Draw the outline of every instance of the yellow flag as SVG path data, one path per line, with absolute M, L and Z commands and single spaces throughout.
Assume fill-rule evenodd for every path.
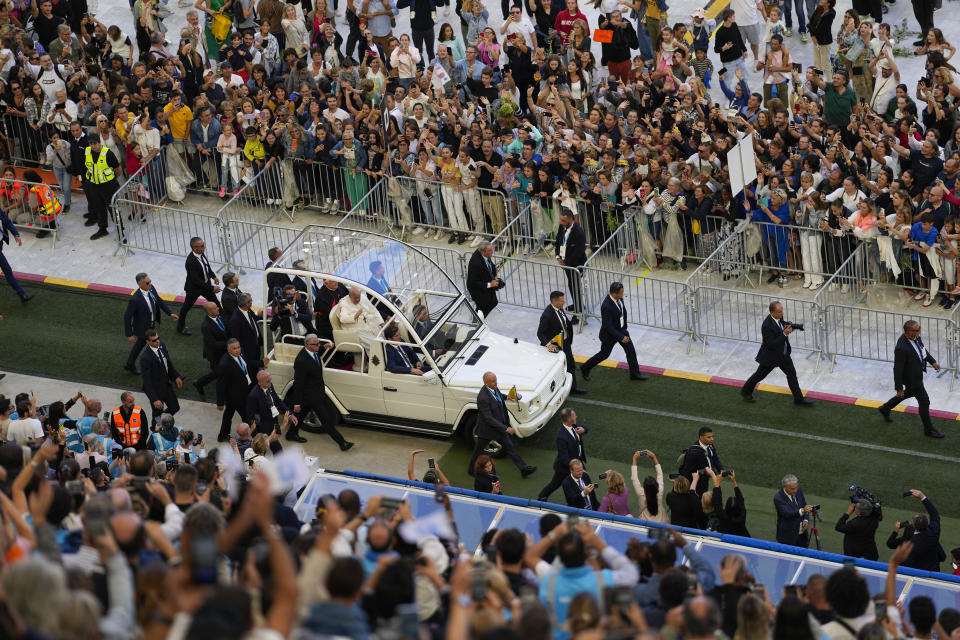
M 517 391 L 516 386 L 513 386 L 509 391 L 507 395 L 508 399 L 516 401 L 520 400 L 520 395 Z
M 552 340 L 552 342 L 556 343 L 561 349 L 562 347 L 562 332 L 556 335 Z

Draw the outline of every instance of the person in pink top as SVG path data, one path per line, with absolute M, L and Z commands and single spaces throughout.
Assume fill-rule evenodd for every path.
M 589 26 L 588 18 L 583 12 L 579 10 L 577 0 L 566 0 L 566 9 L 558 13 L 554 23 L 554 27 L 557 32 L 562 44 L 566 44 L 569 40 L 569 35 L 573 28 L 574 22 L 579 19 L 584 21 Z
M 625 484 L 623 475 L 615 471 L 608 470 L 602 475 L 606 480 L 608 493 L 603 497 L 598 511 L 606 513 L 611 513 L 623 516 L 632 516 L 628 505 L 629 492 Z

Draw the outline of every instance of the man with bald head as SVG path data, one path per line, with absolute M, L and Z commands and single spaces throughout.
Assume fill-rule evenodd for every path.
M 206 315 L 201 324 L 201 331 L 203 338 L 203 357 L 208 361 L 211 371 L 195 381 L 194 385 L 200 395 L 204 395 L 204 386 L 218 377 L 217 367 L 227 350 L 227 342 L 231 337 L 225 321 L 220 316 L 220 308 L 217 303 L 209 301 L 204 304 Z
M 929 189 L 929 197 L 921 203 L 914 217 L 914 221 L 920 221 L 923 214 L 928 213 L 932 214 L 934 219 L 933 224 L 938 230 L 943 228 L 944 221 L 952 215 L 956 215 L 956 210 L 952 204 L 944 200 L 945 189 L 939 180 Z
M 265 370 L 261 370 L 256 375 L 257 384 L 253 386 L 247 397 L 247 415 L 250 420 L 256 420 L 256 427 L 252 434 L 264 433 L 270 435 L 276 430 L 279 434 L 281 424 L 287 419 L 295 428 L 298 422 L 296 418 L 278 395 L 272 383 L 271 375 Z M 283 448 L 278 441 L 271 438 L 270 448 L 275 453 Z
M 537 467 L 528 465 L 519 454 L 513 442 L 514 429 L 510 424 L 510 415 L 506 406 L 507 398 L 497 389 L 497 375 L 489 371 L 483 374 L 483 386 L 478 394 L 477 401 L 478 415 L 475 430 L 475 445 L 468 469 L 468 474 L 473 475 L 476 460 L 492 442 L 497 442 L 518 468 L 524 479 L 536 471 Z
M 344 329 L 353 329 L 376 333 L 382 321 L 382 317 L 366 296 L 356 287 L 352 287 L 349 291 L 348 297 L 337 304 L 333 311 Z
M 716 637 L 716 633 L 720 626 L 721 621 L 719 608 L 713 599 L 705 596 L 696 596 L 685 603 L 683 607 L 683 625 L 685 632 L 684 636 L 685 640 L 712 640 Z

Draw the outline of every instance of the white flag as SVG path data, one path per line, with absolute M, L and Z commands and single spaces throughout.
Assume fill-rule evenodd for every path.
M 437 63 L 433 67 L 432 84 L 435 88 L 442 90 L 445 84 L 451 80 L 450 77 L 441 64 Z
M 438 508 L 427 516 L 418 516 L 415 520 L 402 522 L 399 527 L 399 532 L 405 541 L 412 544 L 433 536 L 443 539 L 452 539 L 455 535 L 447 516 L 446 511 L 442 508 Z

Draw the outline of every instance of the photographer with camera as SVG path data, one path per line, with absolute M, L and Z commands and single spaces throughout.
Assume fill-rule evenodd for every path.
M 306 300 L 293 284 L 286 284 L 281 291 L 275 292 L 275 302 L 273 306 L 270 327 L 274 332 L 278 333 L 281 338 L 286 335 L 304 336 L 316 333 L 311 321 L 311 314 Z
M 745 525 L 747 516 L 744 497 L 738 485 L 734 469 L 725 469 L 718 475 L 714 475 L 714 487 L 712 493 L 713 506 L 718 522 L 716 530 L 720 533 L 735 535 L 746 537 L 751 537 Z M 733 485 L 734 495 L 728 498 L 724 504 L 720 483 L 724 477 L 729 477 Z
M 772 301 L 769 305 L 769 315 L 764 319 L 761 330 L 762 334 L 762 344 L 755 358 L 759 366 L 754 373 L 744 384 L 740 391 L 743 400 L 748 403 L 756 402 L 753 392 L 758 383 L 767 377 L 775 368 L 779 368 L 785 375 L 794 400 L 795 405 L 808 406 L 813 404 L 812 400 L 805 398 L 799 384 L 795 368 L 791 356 L 790 334 L 794 331 L 804 331 L 804 325 L 783 320 L 783 305 L 778 301 Z
M 941 526 L 939 513 L 928 497 L 919 490 L 912 489 L 904 493 L 904 497 L 914 497 L 919 499 L 926 509 L 927 514 L 916 514 L 911 521 L 895 522 L 892 532 L 887 540 L 886 544 L 889 549 L 895 549 L 909 541 L 914 545 L 912 551 L 906 560 L 902 562 L 901 566 L 936 572 L 940 572 L 940 563 L 948 558 L 940 543 Z M 902 535 L 898 536 L 902 529 Z
M 874 560 L 878 560 L 879 555 L 875 539 L 876 530 L 882 517 L 880 504 L 867 491 L 854 485 L 854 494 L 850 496 L 851 503 L 844 514 L 839 519 L 835 527 L 836 531 L 844 534 L 843 547 L 844 555 Z M 856 516 L 850 519 L 855 512 Z

